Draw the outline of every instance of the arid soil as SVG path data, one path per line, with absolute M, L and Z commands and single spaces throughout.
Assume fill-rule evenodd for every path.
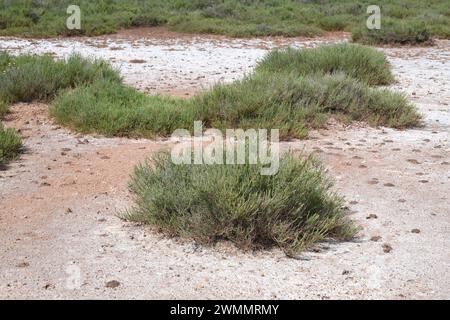
M 311 132 L 309 140 L 283 142 L 283 149 L 318 153 L 336 181 L 336 191 L 344 196 L 352 219 L 363 229 L 353 242 L 322 244 L 313 251 L 303 253 L 299 259 L 288 258 L 279 250 L 244 252 L 225 242 L 212 247 L 204 247 L 187 240 L 169 238 L 148 226 L 136 226 L 117 217 L 132 205 L 132 198 L 126 187 L 134 165 L 158 149 L 171 147 L 169 142 L 79 135 L 60 127 L 49 118 L 46 104 L 16 104 L 4 124 L 20 129 L 27 150 L 19 159 L 0 171 L 0 298 L 120 298 L 187 299 L 210 298 L 284 298 L 289 299 L 390 298 L 395 299 L 450 298 L 450 133 L 450 41 L 438 41 L 436 46 L 427 48 L 384 48 L 398 80 L 393 89 L 403 91 L 424 115 L 423 127 L 401 131 L 385 128 L 372 128 L 360 123 L 344 126 L 330 121 L 329 129 Z M 126 82 L 146 92 L 188 96 L 218 81 L 230 81 L 242 77 L 270 48 L 291 44 L 298 47 L 314 46 L 324 42 L 345 41 L 343 34 L 321 39 L 229 39 L 225 37 L 182 36 L 142 30 L 113 36 L 82 39 L 27 40 L 0 37 L 0 48 L 13 52 L 54 52 L 59 58 L 74 51 L 107 59 L 120 69 Z

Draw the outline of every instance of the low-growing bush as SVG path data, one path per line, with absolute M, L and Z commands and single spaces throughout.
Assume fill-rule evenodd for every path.
M 60 89 L 73 88 L 78 85 L 88 84 L 98 79 L 107 79 L 111 81 L 120 82 L 121 79 L 117 71 L 113 70 L 106 62 L 98 60 L 92 60 L 84 58 L 78 55 L 74 55 L 63 61 L 56 61 L 52 57 L 47 55 L 43 56 L 26 55 L 17 57 L 9 57 L 5 54 L 0 55 L 0 67 L 3 71 L 0 75 L 0 101 L 9 104 L 19 102 L 28 102 L 34 100 L 48 101 L 54 97 Z
M 22 147 L 22 143 L 20 137 L 15 130 L 11 128 L 5 129 L 0 122 L 0 165 L 4 164 L 8 161 L 15 158 L 19 153 Z
M 365 27 L 355 28 L 352 32 L 352 37 L 353 41 L 371 45 L 382 44 L 389 44 L 414 45 L 427 43 L 431 41 L 431 36 L 428 27 L 422 22 L 413 21 L 409 20 L 403 21 L 384 20 L 381 29 L 369 29 Z
M 194 98 L 194 105 L 198 107 L 203 120 L 207 125 L 217 128 L 230 128 L 234 127 L 255 128 L 275 128 L 280 129 L 280 138 L 286 138 L 290 137 L 301 138 L 307 134 L 307 129 L 321 127 L 331 115 L 338 116 L 342 119 L 365 121 L 374 126 L 383 125 L 399 128 L 409 127 L 419 124 L 420 117 L 415 109 L 402 94 L 392 92 L 385 89 L 372 88 L 365 84 L 342 73 L 326 75 L 315 75 L 300 77 L 295 74 L 283 74 L 259 72 L 252 76 L 228 85 L 218 85 L 201 95 Z
M 62 124 L 81 132 L 97 132 L 109 136 L 153 137 L 158 135 L 162 136 L 169 135 L 176 129 L 192 126 L 195 118 L 188 100 L 159 96 L 148 96 L 135 89 L 113 81 L 101 80 L 89 85 L 82 85 L 72 90 L 65 91 L 54 100 L 50 109 L 51 114 Z
M 193 238 L 202 243 L 211 243 L 220 239 L 230 240 L 242 248 L 262 248 L 277 245 L 289 254 L 293 254 L 327 238 L 342 239 L 350 239 L 357 230 L 346 218 L 341 199 L 331 191 L 332 183 L 326 176 L 320 163 L 312 158 L 302 159 L 289 154 L 282 156 L 278 174 L 271 176 L 260 175 L 260 165 L 177 165 L 172 162 L 168 153 L 159 153 L 149 161 L 135 168 L 130 187 L 135 196 L 136 206 L 124 216 L 131 221 L 147 223 L 157 226 L 169 234 Z
M 294 73 L 302 76 L 317 73 L 327 74 L 331 73 L 342 72 L 349 76 L 362 81 L 370 85 L 384 85 L 392 83 L 394 79 L 384 54 L 371 48 L 354 44 L 338 44 L 309 49 L 296 49 L 290 48 L 282 50 L 275 50 L 269 53 L 256 67 L 256 71 Z

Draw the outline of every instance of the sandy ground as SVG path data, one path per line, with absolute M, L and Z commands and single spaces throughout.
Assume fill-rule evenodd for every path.
M 49 120 L 46 104 L 17 104 L 4 123 L 20 129 L 27 149 L 20 159 L 0 172 L 0 298 L 150 298 L 154 299 L 241 298 L 331 299 L 348 298 L 390 298 L 395 299 L 450 298 L 450 162 L 450 41 L 438 41 L 437 46 L 430 48 L 384 48 L 398 80 L 393 89 L 404 91 L 424 115 L 424 127 L 403 131 L 382 128 L 370 128 L 360 123 L 345 127 L 331 122 L 329 129 L 312 132 L 308 140 L 282 143 L 284 149 L 314 151 L 323 159 L 336 181 L 336 190 L 345 197 L 353 220 L 362 227 L 359 237 L 352 242 L 323 244 L 313 251 L 303 253 L 300 260 L 288 258 L 279 250 L 248 252 L 238 250 L 228 243 L 221 243 L 214 247 L 203 247 L 189 241 L 167 238 L 149 227 L 135 226 L 116 217 L 133 203 L 126 186 L 133 166 L 158 149 L 171 147 L 168 141 L 135 140 L 76 135 Z M 59 58 L 75 51 L 87 55 L 109 59 L 121 70 L 126 82 L 147 92 L 190 95 L 218 81 L 230 81 L 242 77 L 271 48 L 291 44 L 298 47 L 314 46 L 322 42 L 343 41 L 342 34 L 322 39 L 262 39 L 240 40 L 215 37 L 180 36 L 144 30 L 140 32 L 124 32 L 116 36 L 84 39 L 30 40 L 0 38 L 0 48 L 14 52 L 54 52 Z M 142 63 L 129 62 L 137 59 L 146 61 Z

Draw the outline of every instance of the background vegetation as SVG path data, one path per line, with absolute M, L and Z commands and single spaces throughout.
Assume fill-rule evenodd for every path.
M 234 36 L 267 36 L 271 35 L 296 36 L 312 36 L 322 34 L 326 31 L 353 31 L 354 40 L 370 43 L 414 43 L 426 41 L 432 36 L 447 38 L 450 36 L 450 7 L 447 0 L 386 0 L 382 1 L 362 0 L 201 0 L 76 0 L 82 11 L 82 30 L 69 30 L 64 26 L 67 16 L 66 9 L 74 1 L 68 0 L 0 0 L 0 35 L 45 36 L 68 35 L 96 35 L 114 32 L 122 28 L 145 26 L 167 25 L 173 30 L 184 32 L 223 34 Z M 365 26 L 368 15 L 366 11 L 368 6 L 375 4 L 380 5 L 382 17 L 382 30 L 369 31 Z
M 50 56 L 35 56 L 29 55 L 14 57 L 0 52 L 0 116 L 7 113 L 9 105 L 18 102 L 44 101 L 51 103 L 50 112 L 58 122 L 80 132 L 95 132 L 110 136 L 152 137 L 169 135 L 177 128 L 193 129 L 194 121 L 201 120 L 206 127 L 224 128 L 254 128 L 279 129 L 281 139 L 302 138 L 307 135 L 308 129 L 322 127 L 330 116 L 346 122 L 354 120 L 365 121 L 372 125 L 382 125 L 399 128 L 414 126 L 419 123 L 420 117 L 416 110 L 403 95 L 376 86 L 389 84 L 394 80 L 384 54 L 372 48 L 353 44 L 340 44 L 312 49 L 297 50 L 293 49 L 276 50 L 268 54 L 257 66 L 253 74 L 231 84 L 219 84 L 189 99 L 184 99 L 160 96 L 148 96 L 123 84 L 119 73 L 103 61 L 87 59 L 74 55 L 63 61 L 56 61 Z M 2 158 L 11 158 L 7 153 L 12 148 L 4 148 Z M 9 142 L 12 133 L 8 132 L 7 137 Z
M 259 64 L 252 75 L 231 84 L 219 84 L 189 100 L 145 95 L 134 89 L 125 86 L 119 81 L 103 78 L 91 84 L 78 86 L 73 90 L 67 90 L 58 95 L 52 104 L 51 113 L 62 124 L 82 132 L 97 132 L 108 135 L 151 137 L 159 135 L 169 135 L 177 128 L 191 129 L 195 120 L 202 120 L 207 127 L 224 128 L 273 128 L 280 129 L 280 138 L 303 138 L 307 133 L 308 129 L 323 126 L 330 116 L 335 116 L 344 121 L 359 120 L 368 122 L 373 125 L 384 125 L 400 128 L 418 125 L 420 117 L 415 109 L 402 94 L 374 87 L 377 85 L 385 85 L 394 81 L 383 52 L 359 45 L 341 44 L 313 49 L 296 50 L 292 49 L 272 52 Z

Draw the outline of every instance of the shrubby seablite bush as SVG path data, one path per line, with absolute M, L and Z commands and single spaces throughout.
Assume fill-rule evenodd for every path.
M 261 165 L 216 165 L 174 164 L 169 153 L 162 152 L 157 154 L 147 162 L 135 168 L 130 187 L 135 196 L 136 204 L 124 217 L 132 221 L 156 225 L 169 234 L 192 238 L 199 242 L 208 244 L 223 239 L 232 241 L 241 248 L 250 249 L 278 246 L 291 255 L 295 255 L 298 251 L 309 247 L 318 241 L 334 238 L 338 240 L 349 239 L 358 231 L 346 216 L 341 199 L 331 190 L 332 184 L 325 174 L 322 165 L 313 158 L 300 158 L 291 154 L 285 154 L 280 160 L 280 171 L 275 175 L 260 175 Z

